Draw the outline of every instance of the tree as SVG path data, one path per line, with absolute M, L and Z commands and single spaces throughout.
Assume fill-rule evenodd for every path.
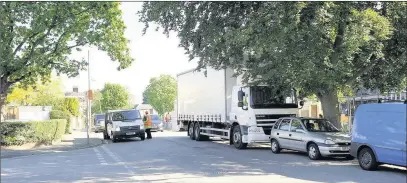
M 103 111 L 108 110 L 114 110 L 126 108 L 128 105 L 129 94 L 125 87 L 122 86 L 118 84 L 114 84 L 106 83 L 104 87 L 101 92 L 102 95 L 101 104 Z
M 359 88 L 379 89 L 385 91 L 395 87 L 399 87 L 406 82 L 407 58 L 407 2 L 402 2 L 145 2 L 140 13 L 140 21 L 145 22 L 145 32 L 152 21 L 164 29 L 163 33 L 168 34 L 172 31 L 176 32 L 180 40 L 180 44 L 191 58 L 199 58 L 198 70 L 210 67 L 217 69 L 228 67 L 236 69 L 238 74 L 242 74 L 246 83 L 253 84 L 261 82 L 268 83 L 276 90 L 285 90 L 293 86 L 300 89 L 301 96 L 308 96 L 314 94 L 318 97 L 322 104 L 324 115 L 339 127 L 339 116 L 338 93 Z
M 79 115 L 80 102 L 79 102 L 78 98 L 65 98 L 63 101 L 63 105 L 64 111 L 70 112 L 68 113 L 73 116 L 78 117 Z
M 101 104 L 102 95 L 100 91 L 95 91 L 94 93 L 94 97 L 92 101 L 92 105 L 91 110 L 92 114 L 103 113 L 102 107 Z
M 159 77 L 151 78 L 150 81 L 149 85 L 148 85 L 143 93 L 143 97 L 145 95 L 147 99 L 147 102 L 152 105 L 153 108 L 161 115 L 165 114 L 164 113 L 172 111 L 174 108 L 174 103 L 176 96 L 177 90 L 176 79 L 173 77 L 169 75 L 160 75 Z
M 148 100 L 147 96 L 145 92 L 143 92 L 143 95 L 142 104 L 148 104 Z
M 80 47 L 89 46 L 94 46 L 101 50 L 106 51 L 112 61 L 119 61 L 118 70 L 126 68 L 130 65 L 133 60 L 130 56 L 127 45 L 128 41 L 124 36 L 125 25 L 121 17 L 122 13 L 117 2 L 4 2 L 0 2 L 0 45 L 0 53 L 0 108 L 3 104 L 11 85 L 19 82 L 23 84 L 32 84 L 36 82 L 38 78 L 45 80 L 49 79 L 52 70 L 65 74 L 71 77 L 78 75 L 79 70 L 83 69 L 88 64 L 83 60 L 77 60 L 69 57 L 73 50 L 81 51 Z

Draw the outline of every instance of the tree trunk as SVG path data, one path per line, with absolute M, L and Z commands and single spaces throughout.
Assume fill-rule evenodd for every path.
M 5 107 L 6 102 L 7 92 L 12 83 L 8 82 L 7 81 L 7 76 L 2 76 L 0 79 L 0 122 L 1 122 L 6 119 L 5 118 L 3 111 Z
M 327 119 L 334 125 L 339 129 L 341 129 L 340 118 L 339 106 L 339 102 L 337 94 L 337 90 L 326 90 L 328 91 L 321 92 L 317 95 L 320 101 L 321 101 L 323 113 L 324 118 Z

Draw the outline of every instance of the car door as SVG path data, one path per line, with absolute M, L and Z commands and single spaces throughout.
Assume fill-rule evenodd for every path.
M 301 121 L 298 119 L 292 119 L 290 125 L 290 131 L 288 135 L 290 140 L 290 147 L 291 145 L 294 150 L 303 151 L 307 150 L 305 148 L 304 134 L 305 136 L 306 134 L 304 133 L 305 131 Z
M 291 119 L 282 119 L 282 120 L 279 126 L 278 131 L 276 134 L 276 135 L 278 138 L 279 143 L 280 147 L 285 148 L 291 149 L 290 145 L 289 132 L 289 128 Z

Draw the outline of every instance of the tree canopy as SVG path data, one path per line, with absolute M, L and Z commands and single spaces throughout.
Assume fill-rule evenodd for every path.
M 174 102 L 176 98 L 177 88 L 176 79 L 173 77 L 169 75 L 160 75 L 159 77 L 155 77 L 150 79 L 149 85 L 148 85 L 143 93 L 143 96 L 145 96 L 147 100 L 147 103 L 151 105 L 160 115 L 162 115 L 167 112 L 171 112 L 174 108 Z
M 123 109 L 128 107 L 129 100 L 129 96 L 128 92 L 126 88 L 118 84 L 114 84 L 106 83 L 104 87 L 101 91 L 102 96 L 100 102 L 101 102 L 101 106 L 103 111 L 108 110 L 114 110 Z
M 94 46 L 101 50 L 106 51 L 112 61 L 119 62 L 118 70 L 126 68 L 131 64 L 133 60 L 130 56 L 128 45 L 128 41 L 124 36 L 125 26 L 121 16 L 122 13 L 117 2 L 0 2 L 0 56 L 0 101 L 2 106 L 9 87 L 18 82 L 25 84 L 32 84 L 36 82 L 38 78 L 47 80 L 54 69 L 58 73 L 66 74 L 71 77 L 78 75 L 79 70 L 84 69 L 87 64 L 84 60 L 77 60 L 69 57 L 73 50 L 80 51 L 83 46 Z
M 145 2 L 140 13 L 140 20 L 145 23 L 145 32 L 151 23 L 157 23 L 164 33 L 176 32 L 180 40 L 180 46 L 184 48 L 191 59 L 199 58 L 198 69 L 204 69 L 209 66 L 218 69 L 229 67 L 237 70 L 238 74 L 243 74 L 245 81 L 250 84 L 261 82 L 268 83 L 278 89 L 293 87 L 299 88 L 302 96 L 316 95 L 322 103 L 324 115 L 338 126 L 339 116 L 338 93 L 360 88 L 379 89 L 383 91 L 405 85 L 407 72 L 407 2 L 401 2 Z

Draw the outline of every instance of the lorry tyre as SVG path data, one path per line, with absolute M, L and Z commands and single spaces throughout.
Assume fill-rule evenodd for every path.
M 201 135 L 200 132 L 200 127 L 199 123 L 195 123 L 194 128 L 194 133 L 196 142 L 197 141 L 204 141 L 209 139 L 209 137 L 205 135 Z
M 378 165 L 376 158 L 373 152 L 370 148 L 366 147 L 365 146 L 358 154 L 358 160 L 359 164 L 362 169 L 370 171 L 375 170 L 377 169 Z
M 194 129 L 194 124 L 195 123 L 191 122 L 188 127 L 188 133 L 191 140 L 195 140 Z
M 281 149 L 278 142 L 276 141 L 278 140 L 272 139 L 271 142 L 271 151 L 275 154 L 276 154 L 280 153 Z
M 244 149 L 246 148 L 248 144 L 247 143 L 243 143 L 242 139 L 242 135 L 241 130 L 239 125 L 235 125 L 237 126 L 234 126 L 233 131 L 233 142 L 234 146 L 238 149 Z

